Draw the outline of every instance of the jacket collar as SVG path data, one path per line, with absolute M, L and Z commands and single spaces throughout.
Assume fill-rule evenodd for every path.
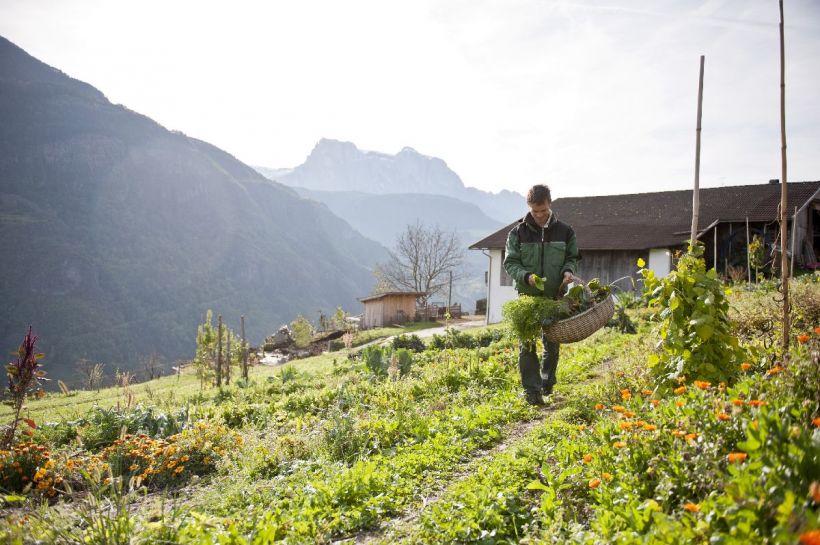
M 542 229 L 535 221 L 530 212 L 527 212 L 526 216 L 521 220 L 524 223 L 530 228 L 536 231 L 540 231 Z M 544 227 L 544 228 L 548 228 L 557 222 L 557 216 L 551 208 L 550 210 L 550 215 Z

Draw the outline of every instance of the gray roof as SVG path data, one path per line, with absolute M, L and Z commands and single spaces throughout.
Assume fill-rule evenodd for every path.
M 564 198 L 555 200 L 552 207 L 558 218 L 574 228 L 579 248 L 583 250 L 643 250 L 652 248 L 673 247 L 686 243 L 691 227 L 692 205 L 692 190 L 605 196 Z M 777 210 L 780 202 L 781 184 L 764 184 L 700 189 L 699 226 L 701 232 L 716 223 L 744 222 L 748 216 L 749 222 L 771 222 L 777 220 Z M 788 183 L 789 214 L 793 213 L 794 206 L 801 207 L 813 199 L 820 188 L 820 181 Z M 518 223 L 519 219 L 470 246 L 470 249 L 504 248 L 508 231 Z

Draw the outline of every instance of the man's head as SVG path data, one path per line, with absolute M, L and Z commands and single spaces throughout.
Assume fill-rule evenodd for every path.
M 536 184 L 529 189 L 527 196 L 527 203 L 530 209 L 530 213 L 537 224 L 542 227 L 546 224 L 550 215 L 551 197 L 550 190 L 546 185 L 540 184 Z

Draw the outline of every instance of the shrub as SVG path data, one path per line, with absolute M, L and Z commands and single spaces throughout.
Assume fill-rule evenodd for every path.
M 421 339 L 418 335 L 413 334 L 409 335 L 401 335 L 393 338 L 392 343 L 393 349 L 397 349 L 402 348 L 414 351 L 415 352 L 420 352 L 424 351 L 426 347 Z
M 152 437 L 166 437 L 181 431 L 188 420 L 187 409 L 182 409 L 174 414 L 167 414 L 155 412 L 153 408 L 118 409 L 114 408 L 105 409 L 95 406 L 90 412 L 88 416 L 74 423 L 77 427 L 77 433 L 86 449 L 93 452 L 112 444 L 123 434 L 145 434 Z
M 380 377 L 386 376 L 389 366 L 389 362 L 382 348 L 376 345 L 372 345 L 365 348 L 361 353 L 361 358 L 365 363 L 367 367 L 375 376 Z
M 674 271 L 662 279 L 656 278 L 652 270 L 644 268 L 640 270 L 650 305 L 656 309 L 661 322 L 660 336 L 662 340 L 660 354 L 650 356 L 648 363 L 656 380 L 665 387 L 671 385 L 678 377 L 685 376 L 718 382 L 730 380 L 737 375 L 739 363 L 744 359 L 738 340 L 731 332 L 728 316 L 728 303 L 725 289 L 713 268 L 706 272 L 702 245 L 689 247 L 689 252 L 680 258 Z M 637 266 L 644 267 L 645 263 L 640 259 Z

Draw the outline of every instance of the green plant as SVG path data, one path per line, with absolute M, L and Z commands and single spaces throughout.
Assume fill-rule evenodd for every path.
M 307 319 L 300 314 L 290 325 L 290 327 L 295 345 L 300 348 L 305 348 L 311 343 L 313 336 L 313 327 Z
M 758 235 L 754 235 L 753 239 L 748 245 L 747 251 L 749 255 L 749 262 L 751 269 L 755 271 L 754 279 L 755 283 L 760 281 L 760 271 L 764 265 L 764 245 L 762 240 Z
M 646 295 L 661 321 L 660 334 L 661 339 L 660 354 L 651 355 L 648 362 L 657 381 L 666 388 L 683 376 L 719 382 L 731 380 L 737 376 L 738 367 L 744 356 L 736 337 L 732 334 L 728 317 L 727 290 L 720 281 L 714 269 L 707 271 L 702 257 L 703 245 L 692 246 L 678 261 L 676 269 L 664 278 L 657 278 L 651 269 L 644 268 L 643 260 L 638 261 Z
M 371 345 L 362 350 L 361 354 L 361 358 L 365 363 L 367 368 L 377 377 L 382 377 L 387 375 L 389 364 L 389 360 L 386 356 L 385 351 L 379 346 L 375 345 Z
M 45 374 L 39 361 L 44 355 L 36 352 L 36 342 L 39 337 L 32 335 L 32 327 L 30 326 L 17 352 L 17 358 L 6 366 L 8 381 L 7 392 L 10 399 L 4 402 L 12 407 L 13 416 L 11 421 L 5 428 L 0 444 L 0 448 L 7 448 L 11 446 L 14 440 L 19 422 L 24 421 L 31 429 L 36 427 L 34 420 L 21 418 L 20 413 L 27 397 L 32 394 L 42 395 L 41 382 Z M 32 435 L 31 430 L 26 429 L 27 435 Z
M 405 348 L 417 352 L 422 352 L 426 348 L 423 342 L 418 335 L 411 334 L 409 335 L 401 335 L 394 337 L 391 343 L 393 349 Z

